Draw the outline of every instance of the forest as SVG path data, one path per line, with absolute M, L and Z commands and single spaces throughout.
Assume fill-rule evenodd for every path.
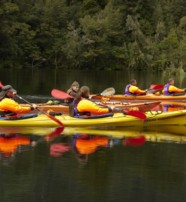
M 168 69 L 181 69 L 186 70 L 186 0 L 0 0 L 0 68 L 13 68 L 18 69 L 38 67 L 43 68 L 82 70 L 145 70 L 162 71 Z

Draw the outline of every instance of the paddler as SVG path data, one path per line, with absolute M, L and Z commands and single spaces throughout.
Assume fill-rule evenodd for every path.
M 90 100 L 89 101 L 90 91 L 88 86 L 82 86 L 78 92 L 71 106 L 70 107 L 70 115 L 73 116 L 77 117 L 81 116 L 85 116 L 98 115 L 107 114 L 111 112 L 118 112 L 118 109 L 113 107 L 113 108 L 103 105 L 105 106 L 102 106 L 98 105 Z
M 73 97 L 76 97 L 78 91 L 80 86 L 78 82 L 76 81 L 74 81 L 71 85 L 71 86 L 67 91 L 67 93 Z
M 168 81 L 167 85 L 166 83 L 162 91 L 163 95 L 169 96 L 174 95 L 185 95 L 185 90 L 183 89 L 178 88 L 174 86 L 174 79 L 170 78 Z
M 22 106 L 14 100 L 14 98 L 17 93 L 18 92 L 14 89 L 13 89 L 11 85 L 6 85 L 2 87 L 0 94 L 0 117 L 12 116 L 16 116 L 17 114 L 26 113 L 27 113 L 37 108 L 36 104 L 32 104 L 32 106 L 24 107 Z
M 146 95 L 147 91 L 148 90 L 142 90 L 138 87 L 137 86 L 137 81 L 134 79 L 133 78 L 130 82 L 130 84 L 128 84 L 125 88 L 125 95 L 130 95 L 134 96 L 139 95 Z

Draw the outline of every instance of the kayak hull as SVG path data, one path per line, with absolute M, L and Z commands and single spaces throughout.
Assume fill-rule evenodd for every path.
M 129 110 L 133 108 L 138 108 L 139 111 L 145 112 L 150 110 L 154 108 L 159 105 L 160 105 L 161 102 L 158 101 L 154 102 L 148 102 L 132 103 L 119 101 L 117 102 L 97 102 L 97 104 L 113 107 L 123 108 L 121 109 L 125 110 Z M 53 105 L 41 104 L 42 103 L 36 105 L 40 108 L 38 109 L 40 109 L 46 112 L 48 111 L 61 112 L 67 114 L 69 113 L 69 106 L 67 105 L 57 104 L 59 105 Z M 29 106 L 26 104 L 22 104 L 22 106 Z M 35 111 L 36 113 L 36 110 Z
M 156 126 L 182 125 L 186 125 L 186 110 L 179 110 L 181 111 L 165 112 L 146 112 L 147 118 L 145 121 L 129 115 L 124 115 L 121 113 L 117 113 L 112 116 L 100 118 L 93 118 L 83 119 L 71 117 L 66 115 L 56 116 L 55 117 L 61 121 L 66 127 L 97 127 L 101 128 L 116 127 L 124 127 L 139 126 L 143 127 Z M 0 127 L 6 126 L 27 127 L 25 126 L 36 127 L 44 126 L 49 127 L 55 127 L 59 126 L 56 122 L 50 119 L 50 118 L 43 114 L 41 114 L 36 117 L 16 120 L 0 120 Z
M 115 100 L 149 100 L 153 101 L 151 100 L 162 101 L 167 100 L 171 100 L 175 101 L 173 100 L 181 101 L 186 100 L 186 95 L 178 96 L 173 96 L 157 95 L 152 94 L 146 95 L 135 96 L 131 96 L 119 94 L 117 95 L 104 96 L 98 95 L 93 95 L 92 94 L 91 99 L 101 100 L 99 99 Z

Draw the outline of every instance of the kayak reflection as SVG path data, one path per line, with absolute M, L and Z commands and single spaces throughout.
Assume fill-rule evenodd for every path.
M 53 159 L 53 157 L 69 158 L 67 154 L 73 155 L 80 162 L 86 163 L 88 161 L 88 157 L 93 155 L 95 153 L 114 149 L 118 147 L 122 147 L 126 149 L 130 147 L 137 149 L 137 147 L 142 147 L 151 142 L 157 143 L 161 142 L 168 143 L 173 143 L 186 144 L 186 126 L 178 126 L 168 126 L 144 128 L 137 128 L 125 127 L 114 129 L 107 129 L 81 128 L 74 128 L 66 127 L 63 131 L 63 128 L 38 128 L 36 131 L 36 128 L 4 128 L 0 129 L 1 133 L 0 138 L 0 155 L 1 159 L 10 159 L 15 157 L 17 153 L 28 151 L 32 151 L 36 146 L 40 147 L 42 145 L 39 143 L 45 143 L 46 147 L 46 155 L 50 155 Z
M 21 146 L 24 145 L 24 146 L 32 144 L 31 143 L 30 138 L 28 137 L 19 136 L 16 134 L 7 135 L 5 134 L 1 134 L 0 139 L 0 151 L 2 155 L 1 154 L 1 158 L 6 157 L 6 158 L 10 157 L 17 151 L 21 151 Z
M 168 112 L 176 111 L 180 110 L 184 110 L 185 108 L 186 107 L 182 105 L 168 104 L 163 104 L 162 107 L 163 107 L 163 111 Z
M 55 129 L 54 129 L 50 132 L 46 134 L 42 137 L 38 136 L 40 135 L 24 134 L 24 136 L 19 133 L 19 129 L 17 128 L 5 128 L 0 130 L 0 160 L 14 159 L 13 158 L 15 157 L 16 153 L 19 153 L 31 150 L 34 147 L 39 143 L 45 141 L 50 141 L 54 139 L 56 137 L 60 135 L 63 130 L 63 127 L 59 127 Z

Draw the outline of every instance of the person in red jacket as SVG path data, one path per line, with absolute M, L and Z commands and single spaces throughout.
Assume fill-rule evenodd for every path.
M 18 92 L 14 89 L 13 89 L 11 85 L 6 85 L 2 87 L 0 94 L 0 116 L 3 117 L 10 116 L 14 116 L 18 114 L 28 113 L 29 112 L 37 108 L 37 107 L 34 103 L 32 106 L 24 107 L 22 106 L 14 100 L 14 98 L 17 93 Z

